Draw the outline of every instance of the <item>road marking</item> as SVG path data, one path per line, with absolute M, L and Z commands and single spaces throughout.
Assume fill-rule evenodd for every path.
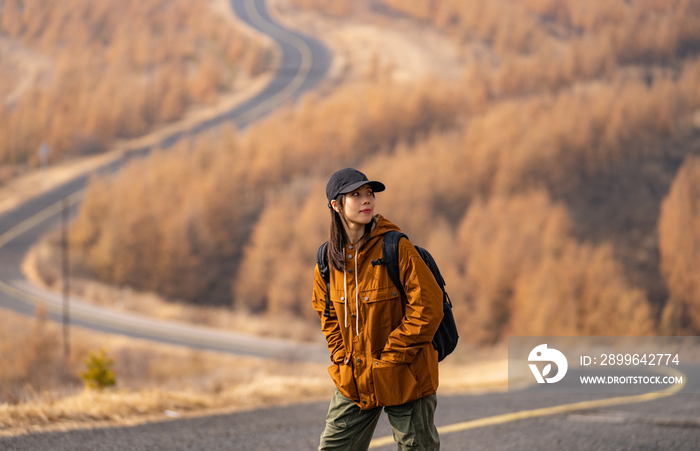
M 510 422 L 518 420 L 534 418 L 582 410 L 651 401 L 673 395 L 680 391 L 686 385 L 687 377 L 681 372 L 672 368 L 665 367 L 665 369 L 658 368 L 658 370 L 666 371 L 668 375 L 683 377 L 683 383 L 672 386 L 662 391 L 630 396 L 627 396 L 580 402 L 536 409 L 503 414 L 444 426 L 436 428 L 440 435 L 463 431 L 471 429 Z M 392 436 L 386 436 L 373 440 L 370 444 L 370 449 L 384 446 L 395 443 Z
M 0 249 L 13 239 L 46 220 L 61 211 L 63 207 L 63 200 L 61 200 L 42 210 L 11 228 L 0 236 Z M 75 192 L 67 197 L 69 206 L 72 206 L 81 200 L 85 191 L 85 187 Z
M 234 119 L 240 121 L 245 121 L 250 119 L 266 108 L 271 108 L 280 104 L 290 96 L 301 86 L 308 76 L 312 67 L 313 57 L 312 51 L 306 42 L 297 36 L 271 22 L 264 19 L 255 5 L 255 0 L 245 0 L 245 9 L 251 21 L 271 36 L 275 36 L 290 43 L 300 52 L 302 59 L 300 66 L 292 81 L 276 94 Z
M 229 350 L 237 350 L 231 344 L 236 344 L 231 337 L 220 337 L 208 335 L 207 331 L 189 330 L 175 330 L 172 325 L 160 322 L 148 325 L 130 324 L 128 318 L 103 316 L 98 313 L 80 310 L 70 305 L 71 318 L 93 324 L 116 329 L 122 332 L 128 332 L 140 335 L 146 339 L 159 339 L 168 342 L 179 342 L 186 341 L 190 346 L 213 347 Z M 31 295 L 0 281 L 0 291 L 14 298 L 34 307 L 41 305 L 46 307 L 52 313 L 61 314 L 63 310 L 61 305 L 50 300 Z M 285 349 L 277 349 L 251 337 L 245 343 L 249 351 L 266 354 L 277 352 L 281 353 Z M 244 337 L 237 340 L 244 340 L 248 337 Z

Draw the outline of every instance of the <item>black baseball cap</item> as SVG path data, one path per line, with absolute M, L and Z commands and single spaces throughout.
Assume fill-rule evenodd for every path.
M 327 184 L 326 189 L 327 198 L 330 206 L 330 201 L 334 199 L 340 194 L 345 194 L 353 191 L 368 183 L 374 192 L 380 192 L 385 190 L 385 185 L 377 181 L 369 181 L 365 174 L 353 168 L 346 168 L 338 171 L 333 174 Z

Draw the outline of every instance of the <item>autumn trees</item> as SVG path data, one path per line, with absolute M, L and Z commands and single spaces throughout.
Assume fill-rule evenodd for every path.
M 115 177 L 91 183 L 73 231 L 77 264 L 93 276 L 197 303 L 223 304 L 258 314 L 315 319 L 309 303 L 315 252 L 328 233 L 328 212 L 322 190 L 329 175 L 339 167 L 354 166 L 385 183 L 388 189 L 377 196 L 378 211 L 400 225 L 413 241 L 428 248 L 439 263 L 467 341 L 492 344 L 511 334 L 618 335 L 700 332 L 698 309 L 699 166 L 696 157 L 689 157 L 675 176 L 677 156 L 694 152 L 690 143 L 700 127 L 692 124 L 700 107 L 700 59 L 697 54 L 699 1 L 580 2 L 565 0 L 490 1 L 460 2 L 445 0 L 396 2 L 385 0 L 386 4 L 449 33 L 463 43 L 478 41 L 491 54 L 471 60 L 461 81 L 434 78 L 418 83 L 367 82 L 343 86 L 323 99 L 311 94 L 240 133 L 226 131 L 179 145 L 179 149 L 136 162 Z M 673 181 L 653 231 L 636 227 L 632 206 L 606 192 L 591 202 L 618 202 L 610 208 L 629 213 L 617 225 L 589 204 L 575 206 L 568 201 L 600 176 L 635 171 L 643 162 Z M 660 253 L 660 265 L 645 264 L 646 275 L 663 275 L 670 298 L 650 299 L 648 287 L 631 276 L 629 242 L 614 239 L 632 229 Z M 586 234 L 575 219 L 584 216 L 593 224 L 608 224 L 604 234 Z M 297 7 L 324 7 L 315 1 L 295 1 Z M 339 1 L 337 15 L 347 14 Z
M 662 325 L 664 331 L 671 332 L 677 331 L 694 332 L 700 330 L 700 258 L 700 158 L 696 155 L 689 156 L 680 169 L 662 206 L 659 224 L 659 247 L 662 261 L 661 268 L 671 295 L 663 314 Z
M 231 130 L 221 131 L 195 141 L 182 143 L 172 152 L 157 152 L 146 161 L 133 163 L 114 177 L 92 182 L 74 226 L 73 243 L 80 268 L 104 281 L 157 291 L 168 296 L 206 304 L 231 304 L 231 292 L 240 292 L 240 305 L 255 311 L 266 310 L 267 302 L 255 298 L 268 296 L 249 288 L 231 287 L 231 278 L 235 276 L 240 265 L 256 266 L 246 258 L 257 259 L 265 267 L 243 272 L 243 284 L 271 286 L 267 280 L 254 277 L 255 271 L 269 271 L 267 259 L 254 256 L 243 258 L 243 245 L 253 236 L 252 247 L 262 242 L 264 255 L 284 242 L 283 236 L 265 231 L 265 227 L 288 223 L 300 213 L 291 211 L 271 216 L 261 213 L 268 209 L 285 209 L 278 199 L 290 200 L 290 188 L 297 197 L 294 202 L 303 204 L 312 191 L 305 181 L 322 177 L 340 161 L 348 165 L 358 164 L 365 158 L 396 143 L 416 140 L 421 134 L 451 126 L 456 118 L 455 101 L 442 89 L 430 89 L 426 83 L 422 89 L 389 91 L 383 87 L 370 86 L 339 92 L 323 102 L 308 99 L 297 108 L 283 109 L 241 137 Z M 313 206 L 307 203 L 306 226 L 314 223 Z M 286 295 L 285 303 L 296 303 L 302 286 L 292 296 Z M 306 236 L 306 243 L 313 246 L 319 239 Z M 388 111 L 404 111 L 402 115 L 391 115 Z M 296 261 L 301 255 L 297 253 L 291 258 Z
M 265 47 L 214 12 L 207 1 L 123 0 L 94 1 L 84 0 L 51 1 L 43 0 L 5 0 L 0 5 L 0 39 L 9 42 L 26 61 L 42 57 L 50 63 L 36 74 L 35 80 L 8 100 L 4 96 L 0 105 L 0 167 L 16 166 L 29 167 L 38 165 L 37 148 L 43 140 L 52 148 L 51 160 L 104 150 L 113 139 L 141 135 L 161 123 L 178 119 L 194 104 L 212 102 L 242 74 L 255 75 L 270 67 L 273 49 Z M 21 85 L 22 73 L 8 80 L 12 85 Z

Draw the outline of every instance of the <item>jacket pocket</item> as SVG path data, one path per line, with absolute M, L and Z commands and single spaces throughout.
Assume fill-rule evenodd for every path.
M 362 300 L 366 303 L 371 303 L 383 301 L 399 300 L 400 294 L 397 288 L 392 286 L 393 287 L 380 288 L 375 290 L 371 290 L 365 291 Z
M 359 400 L 359 396 L 354 378 L 352 367 L 350 365 L 343 363 L 338 364 L 333 364 L 329 366 L 328 371 L 336 386 L 341 393 L 348 398 L 356 402 Z
M 420 396 L 418 383 L 408 364 L 396 364 L 375 360 L 372 369 L 375 394 L 379 406 L 393 406 L 402 404 L 419 398 Z
M 364 305 L 364 311 L 363 316 L 367 330 L 369 334 L 370 348 L 372 355 L 376 356 L 385 346 L 391 332 L 400 325 L 405 313 L 405 306 L 400 294 L 395 287 L 385 287 L 374 290 L 370 290 L 363 292 L 361 299 Z
M 415 356 L 413 360 L 409 365 L 420 386 L 420 396 L 422 397 L 436 392 L 439 384 L 437 352 L 430 343 L 421 346 L 418 352 Z

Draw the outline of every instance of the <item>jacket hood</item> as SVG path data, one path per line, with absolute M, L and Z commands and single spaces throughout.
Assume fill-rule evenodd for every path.
M 396 225 L 381 215 L 379 213 L 373 217 L 373 224 L 372 229 L 370 233 L 370 240 L 380 237 L 390 231 L 397 231 L 401 232 L 400 228 Z

